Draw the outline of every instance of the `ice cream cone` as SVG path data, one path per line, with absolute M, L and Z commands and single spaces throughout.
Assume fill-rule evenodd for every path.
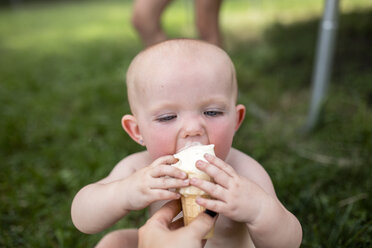
M 205 208 L 201 206 L 196 203 L 196 198 L 200 196 L 201 195 L 188 195 L 186 196 L 181 196 L 182 208 L 183 212 L 184 224 L 186 226 L 190 224 L 200 213 L 205 211 Z M 214 226 L 204 237 L 204 239 L 208 239 L 212 237 L 213 237 L 214 231 Z M 206 195 L 202 195 L 201 197 L 210 198 Z
M 193 186 L 188 186 L 190 187 L 180 189 L 181 197 L 182 207 L 184 222 L 185 226 L 186 226 L 192 222 L 199 214 L 205 211 L 205 208 L 196 203 L 196 199 L 197 197 L 210 198 L 210 196 L 203 191 Z M 198 178 L 209 181 L 212 181 L 210 177 L 206 174 L 188 173 L 188 177 L 191 178 Z M 208 239 L 212 237 L 214 232 L 214 226 L 210 231 L 204 238 L 204 239 Z
M 174 165 L 188 174 L 188 178 L 197 178 L 202 179 L 208 181 L 212 181 L 208 174 L 207 174 L 202 171 L 198 170 L 195 166 L 196 160 L 202 160 L 206 161 L 203 157 L 204 153 L 209 153 L 214 155 L 214 145 L 210 145 L 204 146 L 198 145 L 200 146 L 193 146 L 174 155 L 175 157 L 179 159 L 179 162 Z M 185 226 L 189 224 L 201 213 L 205 211 L 205 208 L 196 203 L 197 197 L 210 198 L 208 194 L 202 190 L 196 187 L 192 186 L 181 188 L 178 191 L 181 195 L 182 206 L 184 222 Z M 214 226 L 209 233 L 203 239 L 207 239 L 212 237 L 214 232 Z

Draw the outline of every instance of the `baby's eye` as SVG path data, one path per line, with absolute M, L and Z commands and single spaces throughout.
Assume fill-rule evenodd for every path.
M 218 116 L 223 114 L 223 113 L 222 111 L 210 110 L 209 111 L 205 111 L 204 114 L 204 115 L 212 117 Z
M 157 118 L 156 120 L 160 122 L 165 122 L 170 121 L 178 117 L 175 115 L 165 115 L 167 116 L 162 116 Z

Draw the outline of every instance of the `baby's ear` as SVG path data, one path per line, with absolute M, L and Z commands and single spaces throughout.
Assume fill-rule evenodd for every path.
M 124 115 L 121 120 L 122 126 L 123 128 L 130 137 L 136 142 L 141 145 L 143 145 L 143 141 L 136 118 L 132 115 Z
M 245 115 L 246 109 L 244 105 L 240 104 L 239 103 L 236 107 L 236 122 L 235 131 L 237 131 L 242 123 L 245 117 Z

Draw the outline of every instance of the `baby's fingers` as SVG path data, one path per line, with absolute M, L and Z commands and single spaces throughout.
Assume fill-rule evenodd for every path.
M 226 204 L 223 202 L 216 200 L 199 197 L 196 200 L 197 204 L 198 204 L 203 207 L 210 210 L 215 211 L 213 212 L 224 214 L 224 210 L 226 209 Z
M 155 167 L 162 164 L 169 165 L 176 163 L 178 161 L 175 157 L 171 155 L 167 155 L 167 156 L 160 157 L 153 162 L 150 166 L 151 167 Z
M 213 178 L 215 182 L 222 186 L 226 188 L 228 188 L 229 183 L 232 178 L 229 174 L 225 173 L 218 167 L 212 164 L 199 160 L 198 162 L 197 160 L 196 167 L 199 169 L 203 171 Z
M 190 181 L 190 185 L 192 185 L 202 190 L 208 194 L 213 198 L 217 199 L 221 201 L 226 202 L 227 197 L 227 190 L 221 186 L 217 184 L 212 183 L 201 179 L 195 178 L 191 178 Z
M 181 179 L 185 179 L 187 178 L 187 174 L 179 169 L 175 167 L 169 165 L 165 165 L 163 164 L 157 166 L 152 169 L 150 174 L 151 176 L 156 178 L 161 177 L 168 176 Z
M 180 199 L 181 196 L 178 193 L 162 189 L 152 189 L 152 200 L 151 202 L 155 201 L 166 200 L 173 200 Z
M 189 186 L 189 179 L 184 180 L 166 177 L 160 177 L 162 178 L 157 178 L 155 179 L 150 187 L 153 189 L 164 189 L 179 188 Z
M 205 158 L 206 158 L 208 162 L 214 165 L 223 171 L 227 174 L 232 177 L 234 177 L 236 174 L 235 170 L 229 165 L 225 162 L 217 157 L 207 153 L 206 155 L 205 153 Z

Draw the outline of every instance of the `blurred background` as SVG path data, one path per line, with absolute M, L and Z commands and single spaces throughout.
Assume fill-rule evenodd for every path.
M 143 47 L 130 22 L 133 1 L 64 1 L 0 0 L 0 212 L 1 216 L 0 247 L 92 247 L 107 232 L 118 228 L 139 227 L 147 218 L 145 210 L 134 212 L 105 232 L 94 235 L 81 234 L 72 224 L 70 216 L 71 201 L 80 188 L 107 175 L 116 163 L 125 156 L 141 149 L 123 131 L 120 124 L 121 116 L 129 111 L 126 96 L 124 75 L 130 61 Z M 372 149 L 372 2 L 368 0 L 340 0 L 340 15 L 329 91 L 317 124 L 310 134 L 301 132 L 309 109 L 311 82 L 319 24 L 324 6 L 324 0 L 226 0 L 221 7 L 221 29 L 226 49 L 236 66 L 240 90 L 239 101 L 247 106 L 248 114 L 234 141 L 234 146 L 249 154 L 263 165 L 273 180 L 278 196 L 285 206 L 299 218 L 304 231 L 302 247 L 372 247 L 372 203 L 371 199 Z M 163 18 L 164 29 L 170 38 L 183 37 L 195 38 L 193 3 L 187 0 L 176 0 L 167 10 Z

